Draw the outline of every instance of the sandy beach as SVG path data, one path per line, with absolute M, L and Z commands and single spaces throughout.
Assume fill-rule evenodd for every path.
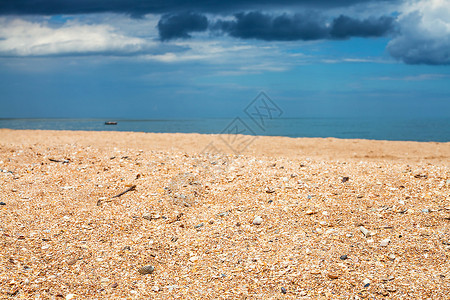
M 190 134 L 16 130 L 0 129 L 0 299 L 381 299 L 450 299 L 450 143 L 431 143 L 304 138 L 229 136 Z

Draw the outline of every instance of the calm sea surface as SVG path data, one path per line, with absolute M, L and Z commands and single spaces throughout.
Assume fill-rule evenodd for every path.
M 0 128 L 21 129 L 68 130 L 107 131 L 125 131 L 171 133 L 202 133 L 207 134 L 230 133 L 237 133 L 272 136 L 305 137 L 331 137 L 353 139 L 397 140 L 450 142 L 450 118 L 395 119 L 385 118 L 280 118 L 266 121 L 264 125 L 260 127 L 252 119 L 242 119 L 238 121 L 231 119 L 149 120 L 116 120 L 94 119 L 0 119 Z M 105 125 L 104 121 L 117 121 L 118 125 Z

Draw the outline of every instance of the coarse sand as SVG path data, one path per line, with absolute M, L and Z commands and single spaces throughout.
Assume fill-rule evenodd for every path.
M 428 143 L 410 142 L 218 135 L 108 132 L 15 130 L 0 129 L 0 299 L 370 299 L 450 299 L 450 143 Z

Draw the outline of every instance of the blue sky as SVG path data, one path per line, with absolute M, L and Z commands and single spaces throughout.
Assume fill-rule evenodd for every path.
M 355 116 L 450 117 L 450 0 L 410 1 L 266 1 L 262 8 L 255 0 L 234 1 L 218 6 L 209 6 L 213 1 L 193 1 L 171 0 L 162 6 L 160 1 L 76 1 L 62 0 L 57 8 L 54 1 L 33 1 L 19 0 L 0 3 L 0 118 L 133 118 L 137 119 L 176 118 L 233 117 L 263 89 L 284 109 L 284 117 L 341 117 Z

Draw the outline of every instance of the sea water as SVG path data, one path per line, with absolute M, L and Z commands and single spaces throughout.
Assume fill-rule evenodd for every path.
M 205 119 L 165 119 L 141 120 L 105 119 L 0 119 L 0 128 L 22 129 L 59 130 L 113 131 L 151 132 L 160 133 L 200 133 L 204 134 L 237 133 L 268 136 L 306 137 L 331 137 L 349 139 L 364 139 L 389 140 L 450 142 L 450 118 L 276 118 L 265 121 L 264 126 L 252 119 L 238 119 L 233 118 Z M 118 125 L 105 125 L 105 121 L 116 121 Z

